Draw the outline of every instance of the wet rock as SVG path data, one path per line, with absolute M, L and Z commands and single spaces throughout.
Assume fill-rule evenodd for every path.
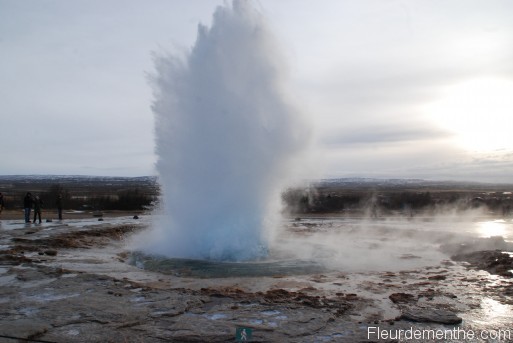
M 329 308 L 337 310 L 337 314 L 341 314 L 347 309 L 351 307 L 350 304 L 343 299 L 338 298 L 332 299 L 320 296 L 314 296 L 308 295 L 302 292 L 292 292 L 281 289 L 277 289 L 273 290 L 270 290 L 265 293 L 263 297 L 264 300 L 269 303 L 285 303 L 305 306 L 319 309 L 322 308 Z
M 441 265 L 446 266 L 451 266 L 455 265 L 455 263 L 449 260 L 445 260 L 441 262 Z
M 407 259 L 405 260 L 414 259 L 421 259 L 421 257 L 416 255 L 410 254 L 404 254 L 400 256 L 400 259 Z
M 507 277 L 513 277 L 511 270 L 513 270 L 513 258 L 508 253 L 504 253 L 500 250 L 494 250 L 492 251 L 479 251 L 470 253 L 455 255 L 450 258 L 456 261 L 463 261 L 467 262 L 472 266 L 481 269 L 485 270 L 492 274 L 495 274 Z
M 23 341 L 33 339 L 47 332 L 50 327 L 48 323 L 31 318 L 32 319 L 21 319 L 13 321 L 7 321 L 3 320 L 0 323 L 0 332 L 3 336 L 14 337 L 18 339 Z
M 129 227 L 101 224 L 82 229 L 75 228 L 43 230 L 26 237 L 22 232 L 13 232 L 13 237 L 25 237 L 24 241 L 16 241 L 12 251 L 0 253 L 0 331 L 47 342 L 233 342 L 237 327 L 252 328 L 254 342 L 369 342 L 364 325 L 385 325 L 389 328 L 429 328 L 435 323 L 452 323 L 460 320 L 455 309 L 468 312 L 468 308 L 482 311 L 479 300 L 490 291 L 499 294 L 502 302 L 513 290 L 513 281 L 500 279 L 504 284 L 481 273 L 458 267 L 442 271 L 439 267 L 414 271 L 398 271 L 393 273 L 346 275 L 326 272 L 326 276 L 305 276 L 302 283 L 270 279 L 256 287 L 249 282 L 202 279 L 178 279 L 159 276 L 159 282 L 131 281 L 125 273 L 106 275 L 88 273 L 67 263 L 62 270 L 60 258 L 47 258 L 47 264 L 36 264 L 20 255 L 21 250 L 31 257 L 49 250 L 61 252 L 69 248 L 84 248 L 107 245 L 133 231 Z M 433 275 L 446 275 L 451 282 L 438 282 L 427 278 Z M 114 250 L 112 258 L 128 259 L 129 252 L 118 253 Z M 324 283 L 314 289 L 312 277 Z M 394 304 L 383 298 L 393 292 Z M 492 327 L 496 323 L 483 321 L 483 328 Z M 384 279 L 393 284 L 395 290 L 388 290 Z M 457 301 L 448 299 L 455 296 L 447 291 L 461 295 Z M 138 228 L 137 223 L 133 222 L 131 228 Z M 423 297 L 434 299 L 428 303 Z M 6 326 L 11 329 L 19 331 L 5 331 Z M 416 320 L 419 324 L 406 322 Z M 430 310 L 426 307 L 444 310 Z
M 405 293 L 394 293 L 390 295 L 389 298 L 393 303 L 408 303 L 413 302 L 415 301 L 415 297 L 413 294 Z
M 422 282 L 418 282 L 413 284 L 413 285 L 418 286 L 425 286 L 434 284 L 432 282 L 424 281 Z
M 459 243 L 444 244 L 440 246 L 440 251 L 453 255 L 458 255 L 474 253 L 474 252 L 499 250 L 506 251 L 513 251 L 513 243 L 509 242 L 506 242 L 502 236 L 494 236 L 487 238 L 478 238 Z
M 255 303 L 276 305 L 279 304 L 285 304 L 290 308 L 297 308 L 306 307 L 316 309 L 324 309 L 329 310 L 337 316 L 340 316 L 352 307 L 350 300 L 356 300 L 357 294 L 350 294 L 343 297 L 338 297 L 330 298 L 323 296 L 318 296 L 310 295 L 300 291 L 296 292 L 283 289 L 274 289 L 264 292 L 249 293 L 235 287 L 226 287 L 221 289 L 205 288 L 200 289 L 201 294 L 216 298 L 221 298 L 226 297 L 238 300 L 241 303 Z
M 44 253 L 45 255 L 52 256 L 56 256 L 58 252 L 56 251 L 58 250 L 45 250 Z
M 440 309 L 418 308 L 411 308 L 403 310 L 401 316 L 397 319 L 402 320 L 425 323 L 435 323 L 452 325 L 461 323 L 463 319 L 452 312 L 446 310 Z
M 345 299 L 349 301 L 353 301 L 358 299 L 358 295 L 353 293 L 350 293 L 345 295 Z
M 148 314 L 148 316 L 152 318 L 169 317 L 174 317 L 185 313 L 186 308 L 184 307 L 181 307 L 177 308 L 171 308 L 173 309 L 165 308 L 157 309 L 154 311 Z
M 133 225 L 106 226 L 91 228 L 87 230 L 74 231 L 58 232 L 32 237 L 16 237 L 11 240 L 18 245 L 16 248 L 18 252 L 21 247 L 26 250 L 33 251 L 37 251 L 41 249 L 53 250 L 57 248 L 74 248 L 89 247 L 93 245 L 103 246 L 111 239 L 118 240 L 122 238 L 127 234 L 132 233 L 141 228 L 135 224 Z

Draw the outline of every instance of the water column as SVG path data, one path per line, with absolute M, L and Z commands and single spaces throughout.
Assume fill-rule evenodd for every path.
M 279 52 L 279 47 L 261 13 L 248 0 L 234 0 L 232 4 L 218 7 L 214 13 L 211 28 L 199 24 L 197 39 L 190 52 L 183 57 L 159 53 L 155 58 L 156 71 L 151 78 L 154 91 L 153 111 L 156 119 L 156 151 L 158 156 L 157 169 L 162 190 L 162 219 L 155 223 L 153 232 L 146 237 L 146 250 L 152 253 L 175 257 L 222 260 L 250 260 L 266 256 L 270 233 L 277 224 L 273 219 L 279 209 L 280 191 L 289 178 L 293 163 L 308 143 L 308 131 L 303 118 L 288 98 L 285 85 L 285 66 Z

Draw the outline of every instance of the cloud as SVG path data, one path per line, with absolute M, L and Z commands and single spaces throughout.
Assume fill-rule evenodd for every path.
M 421 144 L 424 142 L 448 138 L 449 134 L 443 131 L 430 127 L 417 127 L 410 125 L 391 125 L 387 124 L 381 125 L 370 124 L 369 126 L 363 127 L 356 127 L 341 129 L 325 135 L 321 139 L 321 143 L 330 149 L 345 148 L 354 148 L 354 146 L 388 144 L 397 144 L 401 143 L 406 144 L 417 143 Z
M 493 169 L 492 158 L 477 157 L 454 147 L 449 136 L 423 110 L 424 106 L 440 98 L 443 88 L 472 78 L 498 75 L 513 80 L 513 41 L 512 1 L 495 0 L 485 4 L 478 0 L 454 1 L 441 8 L 439 2 L 429 1 L 410 2 L 365 0 L 357 2 L 322 0 L 316 2 L 295 0 L 274 1 L 260 0 L 259 5 L 279 38 L 289 64 L 293 83 L 289 93 L 296 91 L 297 102 L 313 119 L 319 143 L 319 154 L 327 157 L 325 172 L 334 176 L 351 173 L 356 175 L 396 173 L 404 176 L 426 174 L 445 178 L 451 176 L 480 177 L 489 172 L 505 176 L 511 156 L 502 156 Z M 0 12 L 0 91 L 2 140 L 10 145 L 2 154 L 0 173 L 54 172 L 76 174 L 96 168 L 101 160 L 106 170 L 118 170 L 135 175 L 153 172 L 154 155 L 153 117 L 150 108 L 152 95 L 144 73 L 153 71 L 150 51 L 188 51 L 195 41 L 198 22 L 209 26 L 216 2 L 173 2 L 159 0 L 143 5 L 138 1 L 0 1 L 2 8 Z M 91 157 L 90 150 L 96 148 L 96 155 Z M 450 161 L 461 161 L 462 168 Z

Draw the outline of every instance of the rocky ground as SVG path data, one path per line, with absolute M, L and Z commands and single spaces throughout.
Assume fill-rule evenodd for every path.
M 377 336 L 376 330 L 424 329 L 441 330 L 463 329 L 476 331 L 513 329 L 513 281 L 507 271 L 511 269 L 511 257 L 499 252 L 475 252 L 448 259 L 441 264 L 414 270 L 350 273 L 336 271 L 290 276 L 202 278 L 185 277 L 178 273 L 165 274 L 146 271 L 128 263 L 130 256 L 122 241 L 134 232 L 145 229 L 147 224 L 136 222 L 106 222 L 75 227 L 60 223 L 24 226 L 17 228 L 0 227 L 0 342 L 34 341 L 45 342 L 233 342 L 242 337 L 241 329 L 254 342 L 388 342 L 407 341 L 392 337 Z M 477 339 L 484 342 L 511 341 L 507 339 L 493 340 Z

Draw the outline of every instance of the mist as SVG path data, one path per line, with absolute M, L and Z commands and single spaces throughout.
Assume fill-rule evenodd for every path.
M 227 4 L 216 9 L 211 28 L 199 24 L 196 42 L 189 53 L 182 54 L 156 53 L 154 57 L 156 70 L 150 78 L 154 93 L 153 112 L 155 117 L 156 151 L 158 159 L 156 166 L 162 191 L 160 214 L 151 232 L 137 238 L 142 249 L 150 253 L 173 257 L 239 261 L 260 258 L 267 255 L 269 243 L 280 224 L 280 194 L 286 183 L 290 182 L 295 163 L 308 144 L 309 134 L 305 119 L 290 100 L 286 86 L 286 66 L 280 54 L 279 46 L 262 16 L 252 5 L 251 1 L 234 0 L 231 6 Z
M 286 228 L 276 240 L 276 248 L 272 252 L 272 258 L 279 260 L 294 260 L 315 261 L 328 269 L 346 272 L 395 271 L 438 265 L 457 253 L 490 249 L 493 250 L 505 245 L 503 238 L 508 240 L 508 223 L 496 223 L 488 216 L 483 208 L 460 210 L 450 205 L 433 212 L 425 213 L 419 212 L 412 216 L 408 214 L 387 215 L 374 217 L 370 210 L 364 210 L 365 215 L 349 216 L 322 216 L 291 219 L 283 224 Z M 500 234 L 500 229 L 504 230 L 503 237 L 494 236 Z M 497 230 L 490 230 L 490 226 L 498 226 Z
M 162 194 L 151 229 L 135 237 L 136 249 L 147 253 L 169 257 L 230 261 L 302 259 L 320 261 L 327 266 L 343 270 L 367 270 L 393 268 L 406 268 L 437 263 L 448 256 L 439 251 L 441 243 L 463 239 L 451 226 L 457 227 L 450 218 L 462 216 L 457 208 L 439 207 L 430 212 L 430 224 L 418 219 L 396 217 L 390 220 L 375 220 L 374 205 L 365 210 L 367 218 L 353 222 L 343 221 L 313 226 L 318 232 L 301 229 L 301 223 L 291 224 L 282 218 L 281 193 L 299 178 L 306 177 L 297 170 L 311 171 L 309 151 L 312 133 L 306 117 L 292 97 L 288 83 L 287 66 L 280 51 L 280 46 L 265 19 L 250 1 L 235 0 L 216 9 L 211 26 L 199 25 L 196 40 L 190 51 L 173 53 L 162 52 L 154 53 L 155 71 L 149 76 L 154 98 L 152 106 L 155 122 L 156 152 L 158 159 L 156 163 Z M 370 199 L 369 204 L 375 203 L 376 199 Z

